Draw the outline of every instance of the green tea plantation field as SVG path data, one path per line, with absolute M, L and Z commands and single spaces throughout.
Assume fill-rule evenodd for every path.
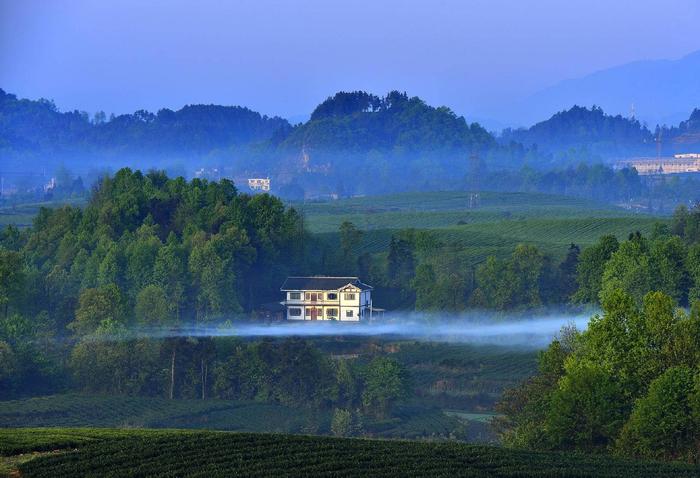
M 665 223 L 667 218 L 632 212 L 624 209 L 576 198 L 531 193 L 481 193 L 478 205 L 470 207 L 468 192 L 421 192 L 294 205 L 304 212 L 306 227 L 322 241 L 337 243 L 339 226 L 344 221 L 350 221 L 365 233 L 355 252 L 382 253 L 386 251 L 392 235 L 403 228 L 430 230 L 445 247 L 457 247 L 469 262 L 478 263 L 490 255 L 502 257 L 509 255 L 517 244 L 531 244 L 556 258 L 562 258 L 571 242 L 583 247 L 594 244 L 602 235 L 612 234 L 623 240 L 635 230 L 648 235 L 656 223 Z
M 600 456 L 546 452 L 530 452 L 491 447 L 442 442 L 422 442 L 332 438 L 297 435 L 183 431 L 60 429 L 2 429 L 0 433 L 0 461 L 7 475 L 31 478 L 67 476 L 122 477 L 271 477 L 315 476 L 324 477 L 534 477 L 685 477 L 698 476 L 699 469 L 690 465 L 636 462 Z
M 302 407 L 294 408 L 279 404 L 216 400 L 170 400 L 154 397 L 135 397 L 100 395 L 64 394 L 51 396 L 0 402 L 0 427 L 72 427 L 205 429 L 255 432 L 330 434 L 332 410 L 314 410 Z M 471 423 L 467 420 L 445 412 L 436 406 L 427 406 L 424 401 L 397 406 L 393 416 L 378 421 L 367 417 L 359 434 L 375 437 L 423 439 L 446 438 L 468 440 L 493 441 L 492 437 L 483 430 L 488 430 L 488 424 Z
M 320 233 L 337 231 L 342 221 L 351 221 L 362 230 L 417 228 L 439 228 L 462 224 L 486 223 L 516 220 L 568 218 L 650 218 L 651 216 L 633 212 L 606 204 L 572 197 L 532 193 L 509 193 L 481 192 L 477 203 L 470 199 L 470 194 L 462 191 L 445 191 L 441 192 L 415 192 L 307 203 L 291 203 L 294 207 L 303 212 L 307 220 L 306 224 L 310 231 Z

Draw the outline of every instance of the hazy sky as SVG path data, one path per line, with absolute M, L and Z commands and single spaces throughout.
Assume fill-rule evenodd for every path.
M 394 88 L 422 97 L 432 104 L 446 104 L 462 115 L 488 117 L 489 113 L 558 81 L 632 61 L 646 59 L 677 58 L 700 48 L 697 26 L 700 19 L 699 0 L 516 0 L 408 1 L 256 0 L 252 1 L 44 0 L 0 0 L 0 88 L 27 98 L 53 98 L 60 108 L 121 113 L 141 109 L 178 108 L 187 103 L 241 104 L 270 115 L 294 116 L 310 112 L 317 103 L 338 90 L 364 89 L 381 95 Z

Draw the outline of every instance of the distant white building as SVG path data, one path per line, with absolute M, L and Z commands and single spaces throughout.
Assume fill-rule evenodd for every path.
M 681 154 L 676 154 L 672 157 L 648 158 L 638 158 L 620 161 L 616 164 L 618 169 L 626 167 L 635 168 L 639 175 L 660 175 L 677 174 L 700 173 L 700 154 L 696 153 L 685 153 Z
M 353 321 L 370 320 L 372 315 L 372 300 L 371 295 L 372 287 L 361 282 L 358 277 L 340 277 L 313 276 L 309 277 L 289 277 L 281 287 L 281 291 L 287 295 L 282 303 L 286 308 L 286 319 L 291 320 L 326 320 Z
M 249 189 L 253 191 L 261 191 L 270 192 L 270 178 L 248 178 L 248 183 Z

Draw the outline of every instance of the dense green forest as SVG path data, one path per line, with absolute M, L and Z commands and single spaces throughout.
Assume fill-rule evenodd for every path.
M 606 155 L 621 155 L 652 151 L 651 147 L 654 143 L 654 137 L 647 127 L 634 118 L 625 118 L 620 115 L 613 116 L 605 113 L 600 107 L 594 106 L 589 108 L 577 106 L 557 113 L 547 120 L 538 123 L 527 129 L 509 130 L 504 131 L 503 140 L 513 140 L 526 145 L 538 145 L 542 148 L 550 151 L 554 150 L 585 146 L 594 153 Z
M 572 298 L 582 301 L 600 301 L 603 313 L 592 318 L 586 331 L 568 328 L 539 356 L 539 373 L 519 386 L 506 392 L 498 408 L 505 416 L 498 421 L 504 444 L 517 447 L 604 452 L 651 459 L 699 461 L 700 429 L 700 277 L 700 211 L 679 207 L 670 228 L 660 227 L 650 240 L 636 233 L 620 245 L 614 237 L 603 237 L 598 244 L 584 251 L 578 266 L 579 288 Z
M 190 158 L 202 157 L 219 149 L 236 149 L 253 143 L 269 141 L 274 134 L 292 128 L 286 120 L 262 115 L 247 108 L 212 105 L 188 105 L 176 111 L 162 109 L 155 113 L 141 110 L 134 113 L 108 117 L 101 111 L 92 114 L 82 111 L 61 112 L 52 101 L 20 99 L 0 89 L 0 152 L 12 166 L 20 168 L 24 161 L 31 160 L 39 163 L 55 165 L 64 162 L 75 168 L 87 169 L 86 163 L 98 159 L 105 167 L 115 160 L 122 162 L 138 158 L 142 163 L 167 157 Z
M 68 206 L 40 211 L 29 231 L 6 227 L 0 239 L 0 353 L 3 359 L 0 375 L 3 397 L 51 392 L 73 387 L 96 392 L 205 398 L 250 399 L 288 404 L 338 408 L 343 420 L 351 420 L 351 409 L 383 417 L 395 401 L 405 395 L 408 379 L 397 362 L 380 357 L 365 363 L 334 362 L 306 342 L 262 343 L 245 344 L 233 339 L 189 339 L 176 336 L 161 339 L 135 338 L 128 332 L 135 328 L 164 327 L 172 331 L 183 325 L 226 326 L 261 304 L 279 298 L 279 286 L 288 274 L 305 272 L 305 246 L 309 241 L 298 214 L 270 195 L 241 195 L 229 181 L 213 182 L 169 178 L 157 171 L 145 175 L 123 168 L 114 177 L 104 178 L 84 209 Z
M 577 450 L 591 452 L 610 452 L 631 457 L 698 462 L 698 446 L 700 439 L 700 314 L 696 304 L 689 313 L 677 308 L 676 302 L 663 292 L 648 292 L 639 305 L 633 295 L 617 289 L 606 295 L 603 301 L 603 313 L 593 317 L 586 331 L 567 330 L 540 355 L 539 373 L 518 387 L 506 392 L 497 409 L 505 415 L 499 422 L 504 443 L 509 446 L 539 449 Z

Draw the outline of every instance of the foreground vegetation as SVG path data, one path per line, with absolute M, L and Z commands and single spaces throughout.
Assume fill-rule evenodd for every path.
M 84 476 L 206 476 L 210 477 L 227 476 L 371 476 L 500 477 L 683 477 L 697 476 L 697 468 L 681 465 L 638 462 L 595 456 L 520 451 L 452 443 L 427 443 L 328 438 L 305 436 L 171 431 L 67 429 L 0 429 L 0 455 L 9 456 L 35 451 L 65 451 L 43 455 L 19 464 L 19 472 L 25 477 Z
M 328 409 L 297 406 L 293 407 L 275 403 L 213 399 L 205 400 L 171 400 L 153 397 L 134 397 L 107 395 L 65 394 L 20 400 L 0 402 L 0 427 L 81 427 L 201 429 L 249 432 L 295 433 L 431 440 L 444 440 L 448 439 L 493 442 L 495 438 L 484 418 L 477 414 L 455 415 L 437 408 L 410 404 L 397 406 L 392 412 L 392 416 L 382 419 L 350 413 L 347 417 Z
M 308 395 L 303 386 L 294 389 L 265 383 L 271 376 L 263 373 L 258 379 L 257 386 L 274 393 L 249 394 L 257 385 L 242 372 L 250 371 L 251 364 L 241 364 L 238 373 L 228 373 L 227 368 L 214 367 L 212 382 L 227 385 L 224 396 L 210 391 L 205 401 L 201 399 L 200 391 L 190 386 L 178 388 L 179 395 L 190 398 L 169 400 L 157 391 L 115 395 L 116 390 L 108 388 L 96 393 L 63 393 L 49 396 L 0 401 L 0 427 L 86 427 L 200 428 L 241 431 L 333 434 L 395 438 L 432 439 L 451 439 L 494 442 L 496 438 L 488 423 L 494 405 L 505 388 L 512 386 L 536 372 L 536 354 L 535 350 L 482 345 L 385 341 L 376 339 L 336 337 L 309 341 L 307 346 L 324 365 L 312 367 L 314 371 L 331 367 L 339 373 L 338 379 L 331 376 L 331 399 L 334 387 L 340 387 L 334 403 L 320 402 L 313 387 Z M 383 418 L 375 417 L 375 403 L 362 403 L 363 381 L 356 376 L 374 357 L 390 357 L 399 364 L 410 381 L 403 397 L 394 403 Z M 220 352 L 210 360 L 224 364 L 227 338 L 213 343 Z M 295 375 L 301 386 L 317 377 L 318 373 L 307 375 L 304 368 Z M 273 342 L 258 350 L 276 351 L 272 357 L 289 346 Z M 255 342 L 249 342 L 248 359 L 255 364 Z M 245 390 L 229 388 L 232 383 L 247 384 Z M 159 367 L 168 367 L 168 357 L 163 357 Z M 115 372 L 120 367 L 113 362 L 108 370 Z M 140 371 L 152 373 L 143 363 Z M 68 385 L 68 391 L 79 388 Z
M 696 463 L 700 461 L 700 345 L 700 309 L 697 302 L 689 314 L 677 308 L 672 298 L 660 292 L 650 292 L 643 298 L 641 306 L 636 304 L 633 295 L 615 289 L 603 298 L 604 313 L 593 317 L 586 331 L 568 330 L 541 354 L 539 373 L 518 387 L 506 392 L 498 408 L 506 417 L 499 420 L 505 444 L 516 447 L 604 452 L 649 459 L 680 460 Z

